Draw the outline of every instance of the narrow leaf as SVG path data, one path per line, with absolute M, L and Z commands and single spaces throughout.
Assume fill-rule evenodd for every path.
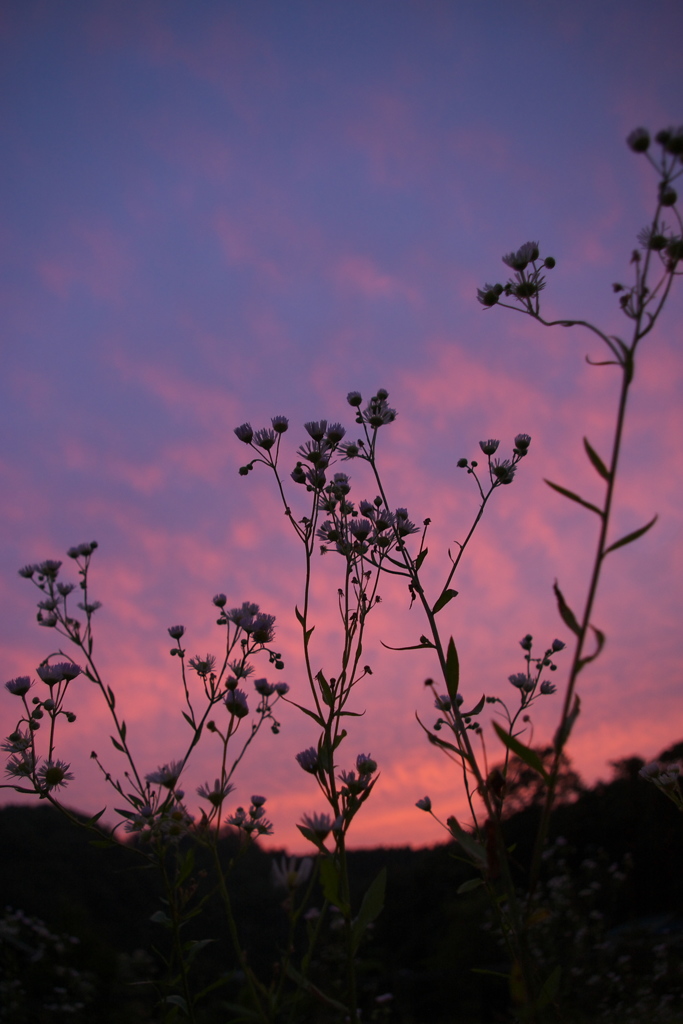
M 113 744 L 116 749 L 123 753 L 125 753 L 125 749 L 112 735 L 110 738 Z
M 459 661 L 453 637 L 451 637 L 447 649 L 445 679 L 449 695 L 453 704 L 456 704 L 459 682 Z
M 485 869 L 488 865 L 486 850 L 472 834 L 465 831 L 460 825 L 455 817 L 452 816 L 447 819 L 447 825 L 452 835 L 471 859 L 473 863 L 481 869 Z
M 331 904 L 335 906 L 345 914 L 349 914 L 349 907 L 341 898 L 339 894 L 339 872 L 331 857 L 325 857 L 320 860 L 320 877 L 324 896 Z
M 379 916 L 384 906 L 387 870 L 383 867 L 364 895 L 359 912 L 352 924 L 351 944 L 353 954 L 355 955 L 363 935 L 369 924 Z
M 611 478 L 611 474 L 600 457 L 590 444 L 587 438 L 584 436 L 584 446 L 589 459 L 596 470 L 603 479 L 609 482 Z
M 308 630 L 306 630 L 304 638 L 304 644 L 306 645 L 309 643 L 311 635 L 315 628 L 315 626 L 311 626 Z
M 571 500 L 596 513 L 598 516 L 603 517 L 603 512 L 597 506 L 583 499 L 573 492 L 544 478 L 544 482 L 554 490 Z
M 182 1009 L 185 1015 L 189 1017 L 189 1013 L 186 1001 L 183 997 L 177 994 L 173 994 L 165 997 L 165 1002 L 175 1005 Z
M 546 784 L 549 783 L 549 776 L 538 754 L 532 749 L 523 744 L 513 736 L 508 733 L 501 727 L 499 723 L 494 722 L 494 727 L 496 732 L 503 743 L 523 761 L 540 775 Z
M 324 720 L 315 712 L 287 698 L 287 702 L 295 706 L 301 711 L 310 717 L 322 728 L 324 728 L 325 724 Z
M 619 540 L 608 547 L 604 553 L 605 555 L 613 551 L 634 541 L 646 533 L 656 522 L 659 515 L 655 515 L 653 519 L 644 526 L 623 537 Z
M 418 555 L 414 562 L 414 569 L 417 573 L 421 567 L 428 553 L 428 548 L 424 548 Z
M 335 739 L 333 743 L 333 750 L 336 750 L 337 748 L 346 737 L 347 735 L 347 730 L 342 729 L 339 735 Z
M 572 709 L 561 724 L 556 733 L 554 739 L 554 746 L 556 751 L 561 751 L 566 743 L 569 737 L 580 711 L 580 698 L 576 694 Z
M 536 1010 L 542 1010 L 552 1002 L 558 992 L 561 976 L 561 968 L 558 964 L 554 969 L 543 984 L 536 1001 L 535 1006 Z
M 432 609 L 432 613 L 435 615 L 447 605 L 453 598 L 457 596 L 458 592 L 452 589 L 445 589 L 437 600 Z
M 334 699 L 332 691 L 322 671 L 322 670 L 317 673 L 315 677 L 319 684 L 323 701 L 330 709 L 333 705 Z
M 593 661 L 600 653 L 604 645 L 605 639 L 605 634 L 600 630 L 598 628 L 591 625 L 591 626 L 596 638 L 596 650 L 590 655 L 585 656 L 578 661 L 577 669 L 578 671 L 582 670 L 585 665 Z
M 435 645 L 425 637 L 420 637 L 420 644 L 403 647 L 393 647 L 381 641 L 380 642 L 384 648 L 395 651 L 424 650 L 428 648 L 433 648 Z
M 298 621 L 303 628 L 305 621 L 303 616 L 299 611 L 298 607 L 296 605 L 295 608 L 295 614 Z
M 115 695 L 111 687 L 107 686 L 108 695 L 111 709 L 115 709 Z
M 187 723 L 190 725 L 193 730 L 197 730 L 194 722 L 190 716 L 186 713 L 183 710 L 182 714 Z
M 463 894 L 474 890 L 485 884 L 482 878 L 473 878 L 461 884 L 456 891 L 459 894 Z
M 462 717 L 472 717 L 476 716 L 480 714 L 485 704 L 486 697 L 483 694 L 482 697 L 475 707 L 470 711 L 465 712 L 461 712 Z
M 158 910 L 148 919 L 155 923 L 159 923 L 167 927 L 170 927 L 172 923 L 171 919 L 164 911 Z
M 88 826 L 95 824 L 99 820 L 106 810 L 106 807 L 99 812 L 94 815 L 85 822 L 85 825 Z
M 578 636 L 581 634 L 581 630 L 574 614 L 567 604 L 556 580 L 553 586 L 558 605 L 558 610 L 565 624 Z

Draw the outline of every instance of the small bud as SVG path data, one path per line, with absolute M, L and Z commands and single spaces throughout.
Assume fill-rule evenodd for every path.
M 659 200 L 662 206 L 669 207 L 674 205 L 677 201 L 677 192 L 669 186 L 660 186 Z
M 457 461 L 457 466 L 460 468 L 466 468 L 468 465 L 468 461 L 466 458 L 462 458 Z
M 627 144 L 632 151 L 638 153 L 642 153 L 648 150 L 650 143 L 650 136 L 648 131 L 643 128 L 637 128 L 628 135 L 627 140 Z
M 415 806 L 424 811 L 430 812 L 432 807 L 430 797 L 426 796 L 417 801 Z
M 546 257 L 544 261 L 544 265 L 546 269 L 553 269 L 556 265 L 556 260 L 552 257 Z

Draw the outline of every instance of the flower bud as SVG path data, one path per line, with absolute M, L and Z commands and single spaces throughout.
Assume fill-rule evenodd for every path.
M 642 153 L 648 150 L 650 143 L 650 136 L 648 131 L 643 128 L 637 128 L 628 135 L 627 140 L 627 144 L 632 151 L 638 153 Z

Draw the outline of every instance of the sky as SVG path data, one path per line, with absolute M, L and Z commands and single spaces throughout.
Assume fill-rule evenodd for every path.
M 243 422 L 266 427 L 275 414 L 289 417 L 282 462 L 293 467 L 307 420 L 326 418 L 354 428 L 346 392 L 387 389 L 398 419 L 380 432 L 380 460 L 392 503 L 432 522 L 425 578 L 436 594 L 449 564 L 447 550 L 464 537 L 477 510 L 477 494 L 456 460 L 477 457 L 479 440 L 495 436 L 508 453 L 517 432 L 531 434 L 532 446 L 513 483 L 496 494 L 454 583 L 460 594 L 440 615 L 443 632 L 457 640 L 466 702 L 488 693 L 516 701 L 507 676 L 524 668 L 519 640 L 530 632 L 540 647 L 568 637 L 551 595 L 555 578 L 576 607 L 583 601 L 597 531 L 592 515 L 548 490 L 544 477 L 600 500 L 600 483 L 583 452 L 582 437 L 607 454 L 619 375 L 585 362 L 605 355 L 585 331 L 543 328 L 524 316 L 476 303 L 477 286 L 506 278 L 501 256 L 532 238 L 557 261 L 542 298 L 546 316 L 592 320 L 609 334 L 628 330 L 611 284 L 630 281 L 630 252 L 654 208 L 655 176 L 624 140 L 640 124 L 654 131 L 681 121 L 680 45 L 683 9 L 677 2 L 448 3 L 443 0 L 140 2 L 10 0 L 0 5 L 1 235 L 0 655 L 5 678 L 31 674 L 56 643 L 35 621 L 36 590 L 16 570 L 96 538 L 91 595 L 103 603 L 95 618 L 95 659 L 127 722 L 129 740 L 144 773 L 180 756 L 188 741 L 177 661 L 170 657 L 169 625 L 183 623 L 188 656 L 220 650 L 213 595 L 224 591 L 231 607 L 250 600 L 277 617 L 277 642 L 293 701 L 308 702 L 294 607 L 303 592 L 303 556 L 263 466 L 242 478 L 245 449 L 232 431 Z M 609 559 L 593 620 L 608 635 L 604 654 L 580 679 L 581 709 L 570 750 L 586 783 L 610 776 L 610 761 L 633 754 L 650 757 L 681 737 L 683 361 L 680 287 L 642 350 L 629 414 L 614 524 L 614 538 L 660 515 L 655 529 Z M 423 683 L 436 669 L 426 652 L 393 653 L 382 646 L 416 642 L 425 625 L 404 587 L 388 578 L 369 624 L 364 656 L 374 673 L 358 686 L 339 769 L 367 752 L 380 764 L 380 780 L 349 834 L 350 846 L 431 845 L 447 836 L 414 802 L 428 793 L 441 819 L 464 808 L 456 767 L 427 743 L 414 717 L 437 718 Z M 279 703 L 280 734 L 260 733 L 236 773 L 235 805 L 263 793 L 275 831 L 267 846 L 303 849 L 295 823 L 325 804 L 294 755 L 318 740 L 313 722 L 294 707 Z M 94 748 L 112 775 L 124 771 L 99 694 L 83 678 L 70 684 L 75 723 L 62 728 L 57 750 L 76 776 L 63 797 L 69 806 L 114 820 L 117 801 L 88 758 Z M 314 564 L 315 665 L 332 675 L 341 639 L 334 610 L 339 561 Z M 206 735 L 188 765 L 186 792 L 215 777 L 217 747 Z M 533 710 L 533 743 L 547 742 L 557 726 L 561 698 L 547 696 Z M 373 498 L 376 491 L 362 465 L 351 466 L 352 499 Z M 15 727 L 18 700 L 2 688 L 0 711 L 3 737 Z M 492 762 L 500 753 L 487 723 L 487 746 Z M 564 682 L 568 655 L 552 680 Z M 3 788 L 2 802 L 25 799 Z

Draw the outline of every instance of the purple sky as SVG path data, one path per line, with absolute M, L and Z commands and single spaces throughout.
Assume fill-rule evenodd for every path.
M 500 493 L 456 584 L 461 594 L 441 618 L 461 649 L 464 694 L 513 693 L 506 676 L 523 668 L 518 640 L 529 631 L 543 644 L 565 633 L 551 601 L 555 577 L 578 606 L 595 538 L 593 519 L 546 489 L 544 476 L 599 498 L 599 484 L 580 447 L 583 434 L 606 450 L 617 374 L 587 367 L 584 355 L 603 356 L 585 333 L 542 329 L 524 317 L 477 305 L 476 287 L 505 276 L 500 256 L 530 238 L 558 260 L 543 297 L 547 315 L 595 318 L 608 333 L 627 330 L 610 284 L 628 279 L 630 250 L 653 208 L 654 176 L 623 140 L 640 123 L 655 130 L 681 120 L 680 46 L 683 10 L 679 2 L 527 3 L 369 2 L 45 2 L 14 0 L 0 9 L 2 272 L 0 639 L 5 678 L 30 673 L 50 650 L 50 635 L 35 625 L 34 588 L 15 574 L 21 564 L 62 555 L 70 545 L 96 537 L 97 659 L 120 702 L 144 772 L 180 755 L 187 729 L 180 716 L 180 686 L 165 627 L 185 623 L 188 655 L 218 648 L 212 595 L 223 590 L 233 605 L 250 599 L 278 617 L 278 638 L 294 700 L 306 701 L 293 607 L 302 594 L 302 560 L 265 472 L 238 476 L 245 454 L 232 429 L 245 420 L 262 427 L 277 413 L 289 416 L 292 458 L 305 420 L 323 417 L 353 425 L 345 393 L 386 387 L 400 415 L 381 439 L 392 502 L 434 522 L 426 578 L 438 585 L 449 544 L 465 535 L 477 497 L 455 461 L 476 455 L 480 438 L 532 434 L 532 448 L 513 485 Z M 577 767 L 589 781 L 608 773 L 608 760 L 635 752 L 647 757 L 681 736 L 681 565 L 683 394 L 680 289 L 643 350 L 629 423 L 614 536 L 661 515 L 655 530 L 610 561 L 595 620 L 608 636 L 606 653 L 581 681 L 584 708 L 573 746 Z M 413 712 L 433 717 L 421 682 L 435 669 L 427 655 L 391 655 L 379 645 L 413 641 L 424 630 L 403 589 L 385 584 L 365 652 L 374 673 L 356 694 L 354 724 L 340 768 L 367 751 L 380 763 L 382 778 L 351 833 L 357 844 L 431 843 L 445 837 L 413 804 L 428 792 L 442 818 L 463 806 L 455 772 L 423 740 Z M 293 708 L 281 708 L 282 733 L 262 736 L 240 770 L 236 803 L 263 792 L 277 829 L 271 843 L 302 848 L 293 825 L 302 812 L 325 809 L 293 754 L 317 741 L 313 724 Z M 77 774 L 67 802 L 91 812 L 113 802 L 86 757 L 94 746 L 113 772 L 119 769 L 107 722 L 88 683 L 75 681 L 71 703 L 78 716 L 59 751 Z M 334 563 L 316 585 L 320 667 L 334 663 Z M 187 790 L 215 776 L 208 736 L 189 771 Z M 534 715 L 536 742 L 552 736 L 561 704 L 555 696 Z M 16 699 L 2 690 L 2 735 L 13 729 Z M 371 482 L 354 466 L 355 498 L 375 497 Z

